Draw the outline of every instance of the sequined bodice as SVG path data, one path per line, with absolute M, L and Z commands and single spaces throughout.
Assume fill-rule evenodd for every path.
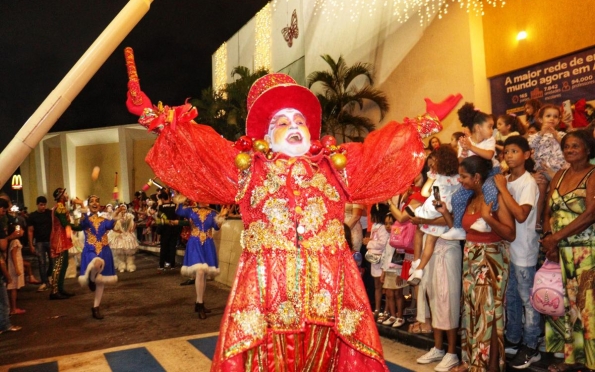
M 304 158 L 293 158 L 288 160 L 265 161 L 255 164 L 253 173 L 246 175 L 245 186 L 238 195 L 245 227 L 242 237 L 243 247 L 249 251 L 254 251 L 261 248 L 294 251 L 300 247 L 316 250 L 326 248 L 336 249 L 337 245 L 344 243 L 343 235 L 343 216 L 345 193 L 337 176 L 327 163 L 314 163 Z

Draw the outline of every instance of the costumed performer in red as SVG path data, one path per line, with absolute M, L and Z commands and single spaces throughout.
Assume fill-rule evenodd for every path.
M 321 107 L 315 95 L 285 74 L 270 74 L 256 81 L 250 90 L 247 103 L 246 135 L 234 144 L 224 139 L 209 126 L 195 124 L 196 109 L 188 105 L 171 108 L 160 104 L 155 108 L 140 89 L 131 48 L 125 51 L 129 75 L 128 110 L 140 116 L 139 122 L 160 134 L 145 160 L 159 178 L 192 200 L 223 205 L 238 203 L 245 227 L 241 235 L 242 251 L 235 279 L 224 315 L 211 371 L 387 371 L 377 330 L 360 274 L 345 239 L 343 228 L 344 207 L 346 202 L 370 204 L 385 200 L 405 190 L 422 168 L 425 156 L 420 134 L 436 133 L 441 127 L 438 119 L 444 117 L 460 101 L 460 96 L 451 96 L 440 105 L 431 104 L 434 114 L 406 120 L 403 124 L 393 122 L 370 134 L 364 143 L 336 146 L 334 139 L 326 137 L 320 143 Z

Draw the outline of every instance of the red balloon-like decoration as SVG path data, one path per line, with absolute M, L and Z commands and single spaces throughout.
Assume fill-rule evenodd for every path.
M 251 150 L 253 145 L 252 140 L 250 137 L 246 136 L 242 136 L 235 142 L 234 146 L 240 151 L 245 152 Z
M 326 135 L 322 137 L 320 141 L 324 147 L 327 147 L 336 145 L 336 140 L 333 136 L 329 135 Z
M 310 150 L 309 150 L 312 155 L 316 155 L 319 154 L 323 147 L 321 142 L 318 140 L 312 140 L 311 143 Z

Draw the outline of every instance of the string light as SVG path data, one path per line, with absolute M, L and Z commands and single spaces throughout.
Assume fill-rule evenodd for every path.
M 258 12 L 255 17 L 255 41 L 254 64 L 254 70 L 261 68 L 271 69 L 272 63 L 271 53 L 272 47 L 272 10 L 273 6 L 269 2 L 267 5 Z
M 465 9 L 469 13 L 484 16 L 484 6 L 501 7 L 505 5 L 505 0 L 386 0 L 382 1 L 376 0 L 353 0 L 349 2 L 342 0 L 314 0 L 314 16 L 319 14 L 327 19 L 337 19 L 343 12 L 346 6 L 348 7 L 349 17 L 352 21 L 359 18 L 359 17 L 365 9 L 371 18 L 378 9 L 381 4 L 383 9 L 391 6 L 393 10 L 392 15 L 401 23 L 407 22 L 416 12 L 420 20 L 420 26 L 429 23 L 436 14 L 440 20 L 448 11 L 449 3 L 458 3 L 461 8 Z M 274 4 L 279 0 L 274 0 Z
M 227 82 L 227 45 L 225 41 L 216 51 L 214 57 L 214 71 L 215 79 L 214 86 L 216 92 L 221 92 L 225 86 Z

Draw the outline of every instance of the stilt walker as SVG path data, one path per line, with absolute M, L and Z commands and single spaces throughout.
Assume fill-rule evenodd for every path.
M 242 250 L 235 278 L 222 321 L 211 371 L 299 371 L 322 372 L 356 371 L 377 372 L 387 371 L 375 322 L 359 272 L 345 238 L 343 224 L 345 202 L 373 204 L 403 192 L 422 168 L 425 157 L 422 136 L 437 132 L 441 127 L 439 120 L 454 108 L 462 97 L 452 95 L 440 104 L 427 101 L 427 114 L 400 123 L 392 122 L 369 134 L 363 144 L 353 143 L 337 146 L 334 138 L 327 136 L 319 140 L 321 124 L 321 107 L 316 95 L 285 74 L 269 74 L 256 81 L 250 89 L 247 102 L 246 134 L 233 145 L 207 126 L 195 123 L 196 109 L 189 104 L 176 107 L 154 106 L 140 88 L 136 71 L 131 76 L 132 50 L 126 49 L 129 77 L 128 111 L 140 115 L 139 123 L 160 134 L 145 159 L 160 179 L 192 200 L 225 205 L 236 203 L 240 206 L 244 227 L 241 238 Z

